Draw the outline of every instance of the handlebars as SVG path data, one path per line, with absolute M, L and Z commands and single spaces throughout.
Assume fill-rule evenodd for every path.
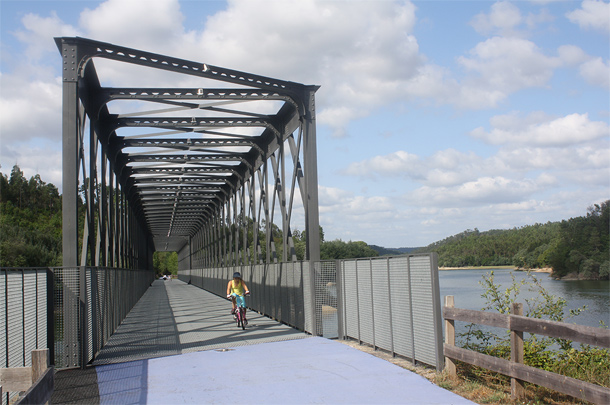
M 227 299 L 229 299 L 233 296 L 239 296 L 239 294 L 233 293 L 228 295 L 227 294 Z M 248 291 L 246 292 L 245 292 L 243 296 L 250 296 L 250 292 Z

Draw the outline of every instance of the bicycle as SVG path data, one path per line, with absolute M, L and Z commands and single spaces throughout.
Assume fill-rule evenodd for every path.
M 236 321 L 237 327 L 241 327 L 244 331 L 248 323 L 246 316 L 245 297 L 237 294 L 233 293 L 229 295 L 228 294 L 227 298 L 235 297 L 236 301 L 236 309 L 234 315 L 234 320 Z M 249 293 L 244 294 L 249 296 Z

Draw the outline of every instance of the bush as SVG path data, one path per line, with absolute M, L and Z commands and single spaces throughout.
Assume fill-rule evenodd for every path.
M 555 338 L 530 335 L 524 342 L 524 361 L 526 365 L 542 369 L 606 387 L 610 387 L 610 350 L 584 345 L 574 349 L 571 341 Z M 494 275 L 493 271 L 484 276 L 480 284 L 485 288 L 481 296 L 486 299 L 486 305 L 482 310 L 508 314 L 512 305 L 517 299 L 522 288 L 536 292 L 535 298 L 525 300 L 524 313 L 526 317 L 562 322 L 579 314 L 587 308 L 583 307 L 566 312 L 567 301 L 563 298 L 552 295 L 544 288 L 536 277 L 529 272 L 527 279 L 517 282 L 513 275 L 511 285 L 504 289 L 494 282 Z M 506 359 L 510 359 L 510 331 L 500 334 L 481 329 L 479 325 L 471 324 L 465 333 L 459 335 L 463 347 L 478 352 Z M 600 266 L 601 271 L 608 271 L 608 261 Z

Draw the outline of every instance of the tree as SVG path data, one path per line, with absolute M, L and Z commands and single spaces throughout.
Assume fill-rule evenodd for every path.
M 364 242 L 360 241 L 352 242 L 353 241 L 346 242 L 339 239 L 336 240 L 322 243 L 321 248 L 321 260 L 345 259 L 369 257 L 377 257 L 378 253 Z
M 178 256 L 177 252 L 154 252 L 153 257 L 153 265 L 155 272 L 158 276 L 163 275 L 177 275 L 178 269 Z

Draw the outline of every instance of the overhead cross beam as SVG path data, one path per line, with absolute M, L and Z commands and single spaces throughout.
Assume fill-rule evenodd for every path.
M 277 261 L 279 252 L 275 250 L 278 229 L 282 230 L 281 261 L 297 260 L 291 234 L 294 207 L 302 208 L 306 238 L 306 259 L 318 260 L 320 244 L 318 210 L 315 117 L 315 93 L 318 87 L 266 77 L 87 39 L 77 38 L 55 38 L 63 61 L 63 258 L 65 266 L 94 265 L 117 267 L 151 267 L 152 252 L 156 250 L 179 251 L 182 266 L 220 266 Z M 93 62 L 100 59 L 190 76 L 190 87 L 111 87 L 103 85 L 114 78 L 99 78 Z M 79 225 L 79 190 L 84 190 L 85 222 Z M 265 244 L 266 257 L 261 257 L 261 244 Z

